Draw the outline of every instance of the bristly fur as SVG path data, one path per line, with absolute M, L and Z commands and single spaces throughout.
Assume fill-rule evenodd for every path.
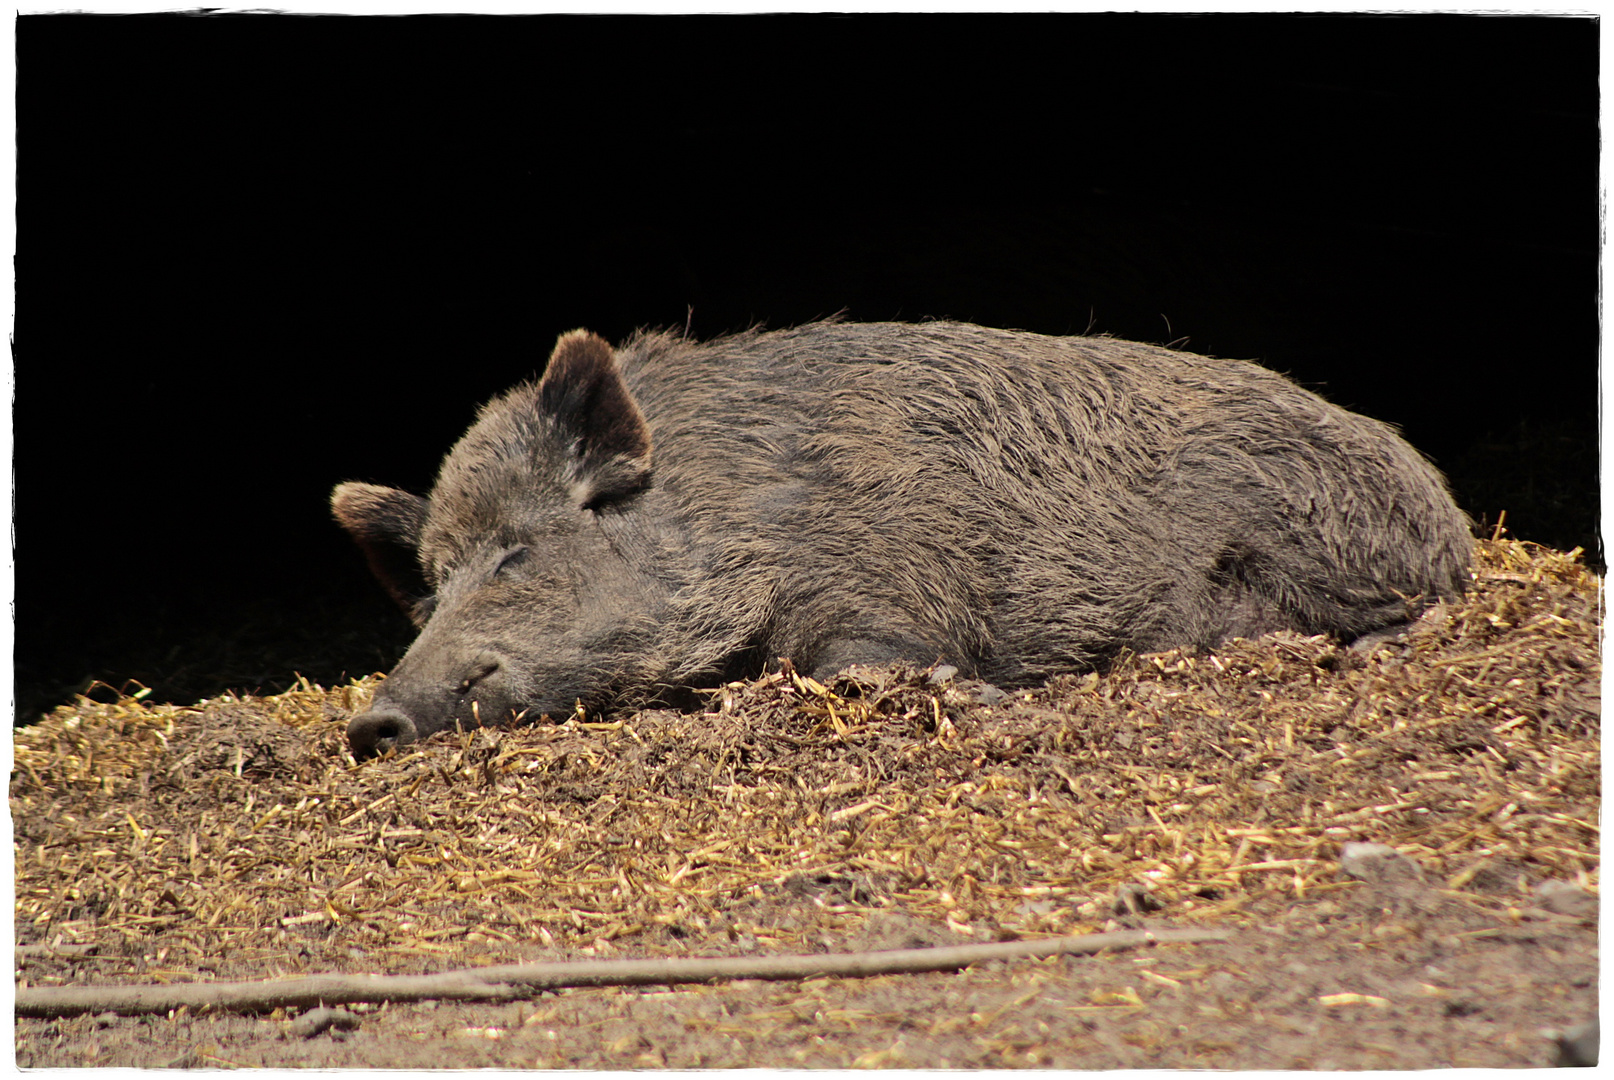
M 1056 338 L 954 323 L 852 324 L 831 320 L 773 333 L 754 329 L 703 344 L 666 332 L 640 332 L 616 351 L 583 330 L 562 336 L 543 378 L 491 402 L 445 462 L 417 540 L 424 576 L 442 602 L 423 636 L 384 688 L 404 711 L 410 678 L 459 680 L 468 656 L 498 655 L 501 705 L 558 708 L 557 692 L 603 703 L 745 673 L 781 656 L 821 675 L 857 661 L 942 660 L 1008 687 L 1103 663 L 1119 651 L 1197 646 L 1282 628 L 1351 638 L 1414 617 L 1422 603 L 1462 592 L 1473 547 L 1468 526 L 1434 469 L 1385 424 L 1342 410 L 1264 368 L 1099 337 Z M 445 715 L 422 721 L 442 727 L 463 707 L 432 691 Z M 365 523 L 342 520 L 366 544 Z
M 700 656 L 714 624 L 747 641 L 767 626 L 767 651 L 813 671 L 836 639 L 896 640 L 989 679 L 1011 686 L 1098 664 L 1123 648 L 1143 651 L 1288 628 L 1349 639 L 1416 614 L 1406 598 L 1456 597 L 1465 585 L 1472 549 L 1470 530 L 1437 473 L 1387 425 L 1340 409 L 1264 368 L 1105 338 L 1058 338 L 941 322 L 917 325 L 820 323 L 773 333 L 750 331 L 702 345 L 655 333 L 636 335 L 617 355 L 660 451 L 656 480 L 714 572 L 675 598 L 669 631 L 684 624 L 703 628 L 670 652 Z

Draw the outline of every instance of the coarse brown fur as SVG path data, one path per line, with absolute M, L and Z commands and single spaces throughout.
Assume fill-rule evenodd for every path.
M 822 322 L 771 333 L 752 331 L 701 344 L 662 332 L 641 332 L 616 351 L 582 330 L 562 337 L 543 378 L 492 401 L 446 460 L 430 500 L 371 485 L 340 485 L 332 504 L 396 596 L 424 598 L 421 635 L 352 732 L 361 754 L 459 722 L 568 711 L 574 702 L 633 702 L 744 673 L 782 656 L 821 676 L 855 662 L 944 660 L 977 677 L 1012 687 L 1101 664 L 1120 651 L 1196 646 L 1283 628 L 1350 638 L 1415 617 L 1421 602 L 1462 592 L 1472 551 L 1469 529 L 1436 471 L 1387 425 L 1340 409 L 1264 368 L 1100 337 L 1051 337 L 944 322 L 913 325 Z M 382 552 L 398 545 L 417 554 L 422 573 L 412 582 Z

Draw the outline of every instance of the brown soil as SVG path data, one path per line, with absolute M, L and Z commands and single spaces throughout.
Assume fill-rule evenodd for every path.
M 345 1006 L 352 1018 L 305 1037 L 295 1013 L 18 1016 L 15 1053 L 20 1066 L 730 1067 L 1405 1068 L 1550 1065 L 1556 1032 L 1596 1015 L 1601 581 L 1563 554 L 1505 541 L 1483 545 L 1476 586 L 1464 604 L 1436 609 L 1404 638 L 1361 651 L 1291 634 L 1229 643 L 1210 656 L 1162 653 L 1004 697 L 941 672 L 857 670 L 827 688 L 787 671 L 718 691 L 705 713 L 658 712 L 438 737 L 408 753 L 357 766 L 345 753 L 341 729 L 376 683 L 176 706 L 81 701 L 16 734 L 12 783 L 19 988 L 288 978 L 321 972 L 425 973 L 522 961 L 842 952 L 1047 937 L 1122 928 L 1225 929 L 1231 940 L 1038 960 L 995 961 L 954 973 L 551 991 L 507 1003 L 391 1002 Z

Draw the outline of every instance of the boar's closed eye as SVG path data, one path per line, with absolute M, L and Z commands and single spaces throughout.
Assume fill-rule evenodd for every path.
M 524 561 L 529 553 L 529 549 L 525 546 L 519 546 L 506 553 L 495 569 L 494 574 L 498 576 L 507 570 L 518 565 Z

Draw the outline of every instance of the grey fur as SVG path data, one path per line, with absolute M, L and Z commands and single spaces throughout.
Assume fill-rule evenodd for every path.
M 780 656 L 821 677 L 854 662 L 946 660 L 968 675 L 1012 687 L 1103 664 L 1122 649 L 1207 648 L 1224 639 L 1286 628 L 1349 639 L 1415 617 L 1424 601 L 1460 595 L 1468 576 L 1472 537 L 1438 473 L 1387 425 L 1340 409 L 1262 367 L 1099 337 L 1051 337 L 944 322 L 913 325 L 818 322 L 786 331 L 744 333 L 702 344 L 664 333 L 639 333 L 617 351 L 582 330 L 562 337 L 541 382 L 520 386 L 489 404 L 445 461 L 429 501 L 374 485 L 339 485 L 332 506 L 396 596 L 433 595 L 420 636 L 349 733 L 360 755 L 461 722 L 569 712 L 575 702 L 632 704 L 751 672 Z M 403 581 L 393 544 L 417 557 L 425 584 Z

